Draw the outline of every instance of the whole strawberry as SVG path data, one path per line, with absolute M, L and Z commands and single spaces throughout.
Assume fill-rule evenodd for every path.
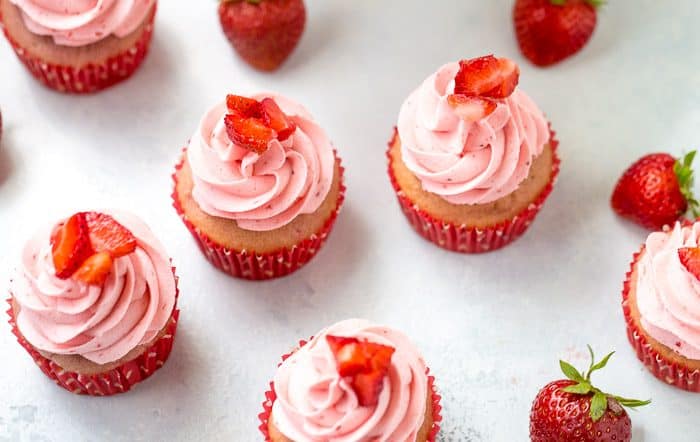
M 264 71 L 274 71 L 286 60 L 296 47 L 304 31 L 306 20 L 306 10 L 303 0 L 221 0 L 219 7 L 219 16 L 223 31 L 235 49 L 244 60 L 255 68 Z
M 581 50 L 589 41 L 594 31 L 597 21 L 597 13 L 596 8 L 603 4 L 605 0 L 516 0 L 514 11 L 514 19 L 516 35 L 522 53 L 535 64 L 541 66 L 547 66 L 557 63 Z
M 652 230 L 660 230 L 666 225 L 671 225 L 685 215 L 690 207 L 696 219 L 698 215 L 698 201 L 693 197 L 692 190 L 694 179 L 692 165 L 696 152 L 692 151 L 680 161 L 668 154 L 662 153 L 652 154 L 645 156 L 632 165 L 622 176 L 615 187 L 611 200 L 612 207 L 618 214 Z
M 613 353 L 609 354 L 597 364 L 590 346 L 591 364 L 585 376 L 568 363 L 560 360 L 561 369 L 568 379 L 553 382 L 544 387 L 535 398 L 530 415 L 530 437 L 532 442 L 630 442 L 632 428 L 630 419 L 623 406 L 632 408 L 646 405 L 651 402 L 624 398 L 607 394 L 593 386 L 590 379 L 592 373 L 605 367 Z

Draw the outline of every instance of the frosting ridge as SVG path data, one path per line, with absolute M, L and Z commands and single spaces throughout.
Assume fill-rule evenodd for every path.
M 424 422 L 428 396 L 428 381 L 425 363 L 417 350 L 403 333 L 363 320 L 353 319 L 338 323 L 324 330 L 286 360 L 280 367 L 274 379 L 275 391 L 277 395 L 272 412 L 275 426 L 286 436 L 296 442 L 414 442 L 419 431 Z M 353 390 L 347 381 L 338 374 L 333 353 L 325 339 L 327 335 L 358 338 L 396 348 L 378 403 L 375 407 L 361 407 Z
M 319 208 L 330 191 L 334 174 L 335 156 L 332 144 L 323 129 L 316 124 L 306 109 L 289 99 L 273 94 L 260 94 L 250 97 L 259 100 L 269 97 L 273 99 L 287 116 L 297 125 L 296 131 L 285 141 L 272 140 L 267 151 L 261 155 L 233 143 L 228 137 L 224 121 L 227 111 L 226 103 L 219 104 L 205 114 L 187 148 L 187 158 L 192 170 L 194 185 L 192 196 L 202 210 L 210 215 L 235 220 L 240 228 L 253 231 L 270 231 L 290 223 L 299 215 L 313 213 Z
M 56 354 L 81 356 L 97 364 L 105 364 L 119 360 L 136 347 L 151 342 L 168 322 L 175 306 L 176 284 L 167 253 L 146 225 L 135 216 L 121 212 L 104 212 L 113 217 L 137 238 L 137 246 L 134 252 L 114 260 L 112 271 L 102 286 L 89 285 L 76 279 L 60 279 L 55 276 L 50 240 L 52 226 L 41 231 L 27 243 L 23 251 L 21 269 L 11 283 L 11 293 L 20 307 L 17 317 L 17 326 L 29 343 L 41 350 Z
M 30 32 L 39 35 L 52 37 L 55 43 L 59 45 L 76 47 L 88 45 L 99 41 L 111 35 L 122 38 L 135 31 L 144 20 L 157 0 L 9 0 L 22 10 L 23 20 Z
M 511 96 L 499 101 L 493 113 L 473 123 L 460 118 L 448 102 L 448 97 L 455 89 L 455 77 L 460 68 L 458 63 L 451 63 L 442 67 L 422 83 L 403 104 L 399 115 L 398 126 L 403 162 L 420 180 L 424 190 L 438 195 L 452 204 L 487 204 L 512 193 L 528 175 L 533 159 L 541 154 L 550 137 L 548 123 L 537 105 L 520 89 L 516 89 Z
M 637 302 L 640 313 L 642 326 L 649 335 L 686 358 L 700 360 L 700 281 L 687 270 L 680 260 L 678 249 L 688 247 L 697 247 L 700 236 L 700 223 L 696 222 L 691 226 L 682 226 L 678 222 L 670 232 L 656 232 L 649 235 L 642 255 L 637 265 Z

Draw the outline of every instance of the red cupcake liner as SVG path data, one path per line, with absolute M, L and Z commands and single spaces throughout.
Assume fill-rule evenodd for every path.
M 65 370 L 55 362 L 41 355 L 22 335 L 17 326 L 12 306 L 12 295 L 7 301 L 9 305 L 8 311 L 9 321 L 13 333 L 22 347 L 27 351 L 41 370 L 59 386 L 74 394 L 94 396 L 110 396 L 127 392 L 135 385 L 145 380 L 165 364 L 172 350 L 180 313 L 176 306 L 179 293 L 177 286 L 177 275 L 176 277 L 176 303 L 163 336 L 136 358 L 106 372 L 93 375 L 87 375 Z
M 110 87 L 130 77 L 142 63 L 148 52 L 152 38 L 156 12 L 156 5 L 148 19 L 148 23 L 135 45 L 123 52 L 100 63 L 91 63 L 79 68 L 48 63 L 21 46 L 9 33 L 3 26 L 4 33 L 19 59 L 28 69 L 34 77 L 47 87 L 63 93 L 84 94 L 94 93 Z
M 177 174 L 184 165 L 184 154 L 172 176 L 174 183 L 174 189 L 172 194 L 173 206 L 205 256 L 214 267 L 234 277 L 252 280 L 265 280 L 287 276 L 307 264 L 320 250 L 325 243 L 334 225 L 345 199 L 344 168 L 340 164 L 340 189 L 336 208 L 320 230 L 291 248 L 284 248 L 272 253 L 260 254 L 253 251 L 242 250 L 238 251 L 227 248 L 213 241 L 187 218 L 177 195 Z M 336 154 L 336 158 L 340 163 L 340 159 Z
M 435 385 L 435 378 L 429 374 L 429 368 L 425 372 L 428 376 L 428 385 L 431 392 L 431 398 L 433 409 L 433 423 L 428 438 L 428 442 L 436 442 L 442 420 L 441 409 L 442 411 L 441 398 Z M 271 416 L 273 404 L 277 397 L 274 387 L 274 383 L 270 382 L 269 390 L 265 394 L 265 400 L 262 404 L 263 412 L 258 415 L 260 422 L 259 429 L 265 438 L 265 442 L 271 442 L 269 431 L 269 421 Z M 295 352 L 291 352 L 282 356 L 282 363 Z M 307 344 L 308 341 L 301 340 L 298 347 L 300 348 Z
M 700 370 L 690 369 L 667 358 L 654 348 L 638 325 L 633 321 L 629 299 L 631 287 L 631 277 L 644 249 L 643 249 L 634 255 L 630 268 L 623 286 L 622 299 L 622 306 L 627 328 L 628 339 L 639 359 L 651 372 L 657 378 L 665 383 L 690 392 L 700 393 Z
M 551 179 L 535 201 L 522 211 L 511 219 L 492 226 L 482 228 L 455 224 L 439 220 L 422 210 L 404 194 L 398 183 L 392 167 L 391 150 L 398 136 L 396 129 L 387 151 L 389 162 L 388 171 L 392 185 L 396 193 L 402 211 L 415 231 L 423 237 L 441 247 L 451 251 L 470 254 L 490 252 L 501 248 L 513 242 L 525 233 L 541 209 L 545 201 L 552 191 L 560 170 L 560 160 L 557 154 L 559 142 L 556 138 L 556 134 L 550 127 L 550 143 L 553 153 L 553 162 Z

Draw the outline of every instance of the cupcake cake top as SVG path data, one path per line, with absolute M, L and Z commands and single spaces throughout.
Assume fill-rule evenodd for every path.
M 23 20 L 29 31 L 38 35 L 52 37 L 55 43 L 59 45 L 78 47 L 95 43 L 111 35 L 122 38 L 136 30 L 151 10 L 157 0 L 9 0 L 14 4 L 19 7 L 22 12 Z
M 133 215 L 120 212 L 82 212 L 42 230 L 27 243 L 23 251 L 21 268 L 11 283 L 11 293 L 18 309 L 17 326 L 29 343 L 39 350 L 62 355 L 78 355 L 97 364 L 105 364 L 117 361 L 138 346 L 151 342 L 166 325 L 173 311 L 176 295 L 176 284 L 168 256 L 160 243 L 145 224 Z
M 194 184 L 192 196 L 203 211 L 213 216 L 235 220 L 240 228 L 252 231 L 270 231 L 290 223 L 299 215 L 313 213 L 319 208 L 330 191 L 334 175 L 335 159 L 333 146 L 323 129 L 316 124 L 310 114 L 300 104 L 276 94 L 259 94 L 251 97 L 229 95 L 225 103 L 219 104 L 205 114 L 189 144 L 187 158 L 192 170 Z
M 647 239 L 643 253 L 637 265 L 637 277 L 636 296 L 642 327 L 653 338 L 686 358 L 700 360 L 700 222 L 684 226 L 677 222 L 672 231 L 652 233 Z
M 288 358 L 279 368 L 273 382 L 277 398 L 273 405 L 272 416 L 275 427 L 288 438 L 297 442 L 348 441 L 359 442 L 377 441 L 382 442 L 414 442 L 424 422 L 428 397 L 427 368 L 419 352 L 402 333 L 364 320 L 354 319 L 338 323 L 324 330 Z
M 550 137 L 548 124 L 542 112 L 525 93 L 516 88 L 519 80 L 519 67 L 508 59 L 487 56 L 471 60 L 447 64 L 425 80 L 405 101 L 399 115 L 398 128 L 401 144 L 402 159 L 406 165 L 420 180 L 424 190 L 438 195 L 452 204 L 487 204 L 512 193 L 528 175 L 533 159 L 541 154 Z

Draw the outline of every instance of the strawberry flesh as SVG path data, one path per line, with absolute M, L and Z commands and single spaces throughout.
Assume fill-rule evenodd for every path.
M 269 98 L 264 98 L 261 103 L 262 111 L 262 119 L 266 126 L 272 129 L 276 132 L 279 141 L 283 141 L 289 138 L 296 130 L 296 125 L 279 107 L 273 99 Z
M 457 115 L 462 119 L 469 122 L 475 122 L 481 120 L 495 111 L 497 107 L 496 102 L 490 99 L 475 97 L 464 95 L 453 94 L 448 96 L 448 103 L 454 110 Z
M 506 98 L 513 93 L 518 84 L 520 71 L 516 63 L 508 59 L 495 57 L 491 55 L 469 60 L 460 61 L 460 68 L 455 78 L 455 85 L 454 94 L 461 95 L 498 99 Z
M 259 154 L 265 153 L 269 147 L 269 143 L 277 137 L 277 133 L 257 118 L 243 118 L 237 115 L 230 114 L 225 116 L 225 124 L 229 138 L 237 145 Z
M 260 104 L 257 100 L 241 96 L 229 94 L 231 95 L 227 95 L 226 102 L 228 110 L 232 113 L 237 114 L 245 118 L 249 118 L 253 117 L 258 118 L 261 114 L 261 108 Z
M 379 396 L 383 387 L 384 379 L 388 374 L 395 348 L 353 338 L 347 338 L 328 335 L 326 339 L 335 358 L 337 370 L 340 376 L 351 378 L 350 382 L 361 406 L 375 406 L 378 402 Z
M 113 259 L 109 252 L 103 251 L 93 255 L 83 262 L 73 276 L 73 278 L 84 282 L 90 285 L 102 285 L 111 272 L 113 261 Z
M 110 254 L 112 258 L 118 258 L 133 252 L 136 249 L 137 241 L 133 234 L 126 228 L 119 223 L 112 217 L 103 213 L 91 212 L 86 212 L 84 215 L 88 228 L 90 241 L 93 249 L 96 253 L 106 252 Z
M 696 279 L 700 280 L 700 247 L 695 247 L 691 248 L 681 248 L 678 252 L 680 260 L 682 264 Z
M 64 223 L 55 229 L 51 237 L 52 253 L 53 262 L 57 277 L 61 279 L 66 279 L 70 278 L 86 259 L 94 253 L 91 245 L 88 227 L 84 214 L 79 213 L 72 216 Z

